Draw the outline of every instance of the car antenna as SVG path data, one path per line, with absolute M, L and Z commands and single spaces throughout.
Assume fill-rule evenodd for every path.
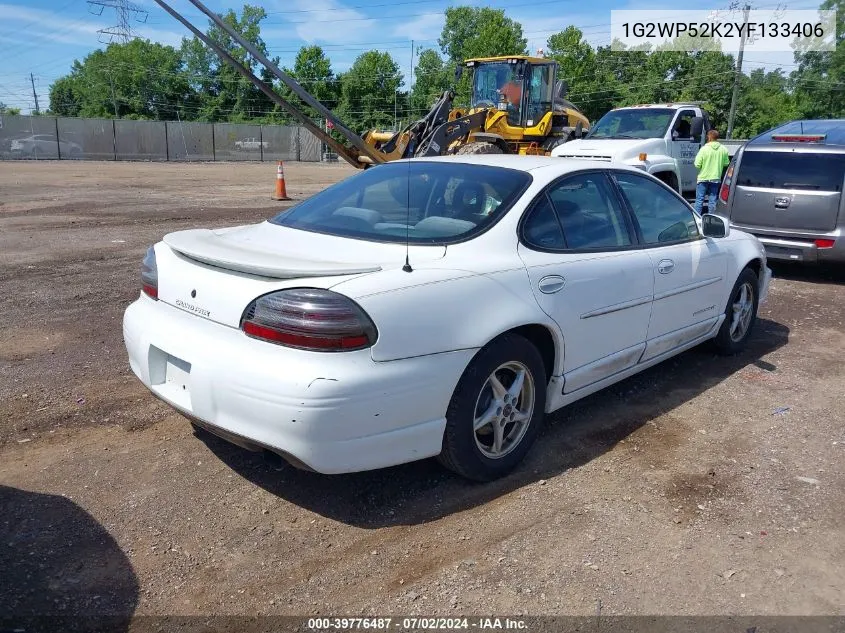
M 409 158 L 408 160 L 407 189 L 406 223 L 406 256 L 405 263 L 402 269 L 405 272 L 409 273 L 413 271 L 409 261 L 409 241 L 410 219 L 410 200 L 411 198 L 410 193 L 411 181 L 410 177 L 411 169 L 411 162 Z

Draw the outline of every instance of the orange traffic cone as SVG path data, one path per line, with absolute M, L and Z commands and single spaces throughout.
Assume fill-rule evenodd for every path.
M 288 200 L 292 199 L 287 196 L 285 182 L 283 165 L 283 161 L 278 161 L 276 181 L 275 192 L 273 199 L 276 200 Z

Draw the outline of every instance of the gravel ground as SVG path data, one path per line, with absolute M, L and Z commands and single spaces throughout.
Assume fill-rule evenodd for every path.
M 0 616 L 40 614 L 526 614 L 845 615 L 845 414 L 845 329 L 845 275 L 840 271 L 779 267 L 747 352 L 727 360 L 699 347 L 551 416 L 526 464 L 509 478 L 492 484 L 471 484 L 447 473 L 431 460 L 370 473 L 328 477 L 279 466 L 205 434 L 195 435 L 187 421 L 151 396 L 129 372 L 121 331 L 122 310 L 139 294 L 138 269 L 145 247 L 171 230 L 197 226 L 220 226 L 259 221 L 286 204 L 271 201 L 276 166 L 269 164 L 0 163 L 0 538 Z M 353 172 L 345 165 L 286 164 L 288 192 L 298 200 Z

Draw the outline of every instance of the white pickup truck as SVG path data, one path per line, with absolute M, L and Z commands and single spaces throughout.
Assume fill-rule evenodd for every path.
M 666 103 L 630 106 L 613 109 L 606 114 L 582 137 L 561 145 L 552 151 L 552 156 L 581 158 L 635 166 L 658 177 L 684 196 L 694 196 L 697 178 L 697 171 L 693 162 L 711 126 L 707 112 L 698 105 L 687 103 Z M 745 141 L 722 141 L 732 157 Z

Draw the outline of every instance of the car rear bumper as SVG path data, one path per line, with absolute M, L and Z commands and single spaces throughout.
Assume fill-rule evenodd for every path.
M 467 350 L 387 362 L 373 362 L 369 350 L 335 353 L 310 352 L 286 348 L 247 337 L 240 330 L 220 325 L 142 295 L 126 311 L 122 328 L 132 371 L 154 394 L 202 426 L 232 442 L 253 450 L 270 449 L 294 463 L 325 474 L 370 470 L 426 458 L 440 453 L 447 406 L 453 390 L 475 350 Z
M 768 259 L 774 261 L 789 261 L 807 263 L 838 262 L 845 262 L 845 236 L 840 229 L 830 233 L 814 234 L 790 234 L 786 232 L 775 233 L 756 227 L 750 227 L 731 223 L 732 228 L 752 234 L 764 245 Z M 816 239 L 835 240 L 832 248 L 820 248 L 815 244 Z

